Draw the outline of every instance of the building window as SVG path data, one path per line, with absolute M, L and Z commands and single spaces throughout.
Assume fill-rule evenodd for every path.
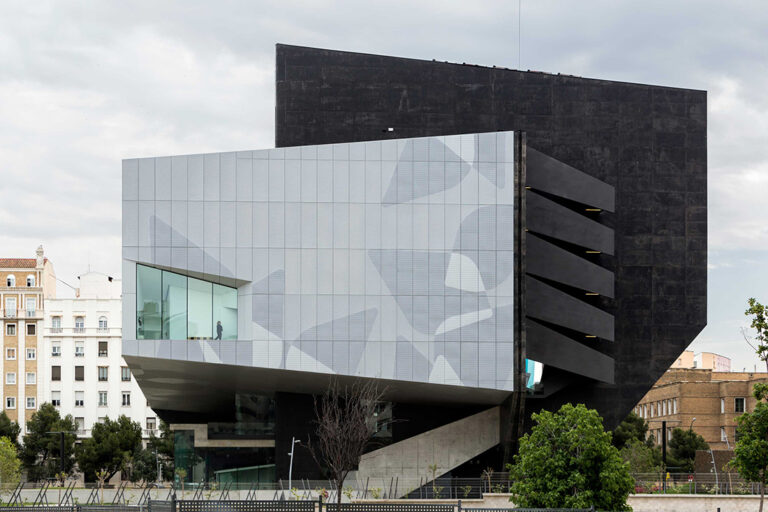
M 741 397 L 738 397 L 734 399 L 734 412 L 737 413 L 741 413 L 745 412 L 745 398 Z
M 35 409 L 36 407 L 36 398 L 34 397 L 27 397 L 26 400 L 26 408 L 29 409 Z
M 54 357 L 60 357 L 61 355 L 61 347 L 60 343 L 53 343 L 51 348 L 52 348 L 51 356 Z
M 27 348 L 26 351 L 26 359 L 29 360 L 36 360 L 36 349 L 34 348 Z
M 665 399 L 662 404 L 662 410 L 663 408 L 662 415 L 667 415 L 667 402 Z
M 99 401 L 98 405 L 101 406 L 107 406 L 107 399 L 108 395 L 107 391 L 99 391 Z
M 75 422 L 76 428 L 79 434 L 84 434 L 85 432 L 85 427 L 84 418 L 82 417 L 75 417 Z
M 83 407 L 84 405 L 84 392 L 82 391 L 76 391 L 75 394 L 75 406 L 78 407 Z
M 16 407 L 16 398 L 12 396 L 8 396 L 10 397 L 6 397 L 6 408 L 9 409 L 15 409 Z
M 54 333 L 60 333 L 62 332 L 61 321 L 61 317 L 59 316 L 54 316 L 52 317 L 51 318 L 51 331 Z
M 61 379 L 61 366 L 52 366 L 51 369 L 52 370 L 51 375 L 51 380 L 54 381 L 60 381 Z
M 6 384 L 13 385 L 17 384 L 16 383 L 16 373 L 14 372 L 9 372 L 7 373 L 6 374 Z
M 136 288 L 137 312 L 136 333 L 137 339 L 217 339 L 232 340 L 237 339 L 237 289 L 141 265 L 137 265 Z
M 5 297 L 5 318 L 16 318 L 17 314 L 17 306 L 16 297 Z
M 16 279 L 15 281 L 15 276 L 11 274 L 7 276 L 7 280 L 6 283 L 7 287 L 15 287 Z
M 721 442 L 726 442 L 727 440 L 727 436 L 725 427 L 720 426 L 720 438 Z
M 14 348 L 7 348 L 6 351 L 6 359 L 9 360 L 15 360 L 16 358 L 16 349 Z
M 36 373 L 34 372 L 27 372 L 26 375 L 26 384 L 28 385 L 32 385 L 36 384 Z
M 107 381 L 108 379 L 108 367 L 103 366 L 99 366 L 101 367 L 98 367 L 98 380 L 101 381 Z
M 156 418 L 154 417 L 147 417 L 146 420 L 146 429 L 150 431 L 155 431 L 156 429 Z
M 721 414 L 724 414 L 725 412 L 725 400 L 726 399 L 722 398 L 720 400 L 720 410 Z
M 97 420 L 98 423 L 102 424 L 106 422 L 107 417 L 99 417 Z
M 122 406 L 130 406 L 131 404 L 131 393 L 128 391 L 123 391 L 122 394 Z
M 121 380 L 124 381 L 130 381 L 131 379 L 131 373 L 129 367 L 127 367 L 123 366 L 122 368 L 121 366 Z
M 108 330 L 108 322 L 106 317 L 102 315 L 99 319 L 99 323 L 98 325 L 99 331 L 103 332 Z
M 101 357 L 107 357 L 108 355 L 108 342 L 106 341 L 99 341 L 98 344 L 98 356 Z
M 26 279 L 27 287 L 34 287 L 35 285 L 35 279 L 34 275 L 28 275 Z
M 674 414 L 677 414 L 678 412 L 678 399 L 674 397 L 673 402 Z
M 83 333 L 85 332 L 84 321 L 84 317 L 80 316 L 76 317 L 75 318 L 75 324 L 74 331 L 77 333 Z
M 32 323 L 33 324 L 28 323 L 27 325 L 26 323 L 26 332 L 27 336 L 35 336 L 36 334 L 36 324 Z
M 84 366 L 75 366 L 75 381 L 83 381 L 84 379 Z
M 75 357 L 84 357 L 84 343 L 82 342 L 76 342 L 75 347 Z
M 15 336 L 16 334 L 16 324 L 12 323 L 8 323 L 10 324 L 6 324 L 6 335 L 9 336 Z
M 57 407 L 61 405 L 61 392 L 59 391 L 52 391 L 51 394 L 51 402 L 53 406 L 57 406 Z
M 36 305 L 37 301 L 36 298 L 32 297 L 27 297 L 26 300 L 26 316 L 30 318 L 35 316 L 36 312 Z

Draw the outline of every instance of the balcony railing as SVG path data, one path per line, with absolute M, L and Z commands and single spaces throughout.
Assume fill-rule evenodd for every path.
M 121 327 L 98 328 L 94 327 L 74 327 L 70 326 L 47 327 L 45 331 L 49 334 L 62 335 L 66 336 L 74 334 L 78 335 L 95 336 L 120 336 L 121 332 Z
M 6 308 L 5 310 L 0 310 L 0 316 L 7 318 L 15 319 L 30 318 L 42 318 L 42 311 L 34 309 L 10 309 Z

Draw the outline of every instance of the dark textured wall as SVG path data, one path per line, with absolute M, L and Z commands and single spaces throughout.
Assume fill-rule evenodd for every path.
M 276 146 L 285 146 L 492 131 L 518 130 L 527 132 L 527 145 L 616 187 L 616 212 L 605 217 L 604 222 L 615 229 L 615 256 L 602 256 L 599 263 L 616 273 L 615 299 L 603 299 L 599 306 L 615 315 L 615 342 L 600 341 L 595 348 L 616 359 L 615 384 L 579 381 L 543 399 L 529 401 L 528 409 L 553 408 L 566 401 L 583 402 L 600 410 L 610 427 L 620 421 L 706 324 L 707 200 L 706 92 L 530 72 L 277 45 Z M 396 129 L 391 133 L 382 132 L 389 127 Z

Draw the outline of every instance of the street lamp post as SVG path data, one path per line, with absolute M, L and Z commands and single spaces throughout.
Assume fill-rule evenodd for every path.
M 65 474 L 64 453 L 65 439 L 64 435 L 69 432 L 62 431 L 50 431 L 46 434 L 60 434 L 60 472 Z
M 692 430 L 692 427 L 697 418 L 695 417 L 693 417 L 690 424 L 689 429 L 689 431 Z
M 295 437 L 292 437 L 291 450 L 288 454 L 290 456 L 289 471 L 289 490 L 292 489 L 292 469 L 294 453 L 295 449 L 295 445 L 300 443 L 300 440 L 295 439 Z

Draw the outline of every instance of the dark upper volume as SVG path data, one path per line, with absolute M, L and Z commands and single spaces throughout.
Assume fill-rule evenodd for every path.
M 605 339 L 578 340 L 579 333 L 540 323 L 529 326 L 529 335 L 547 336 L 553 344 L 576 339 L 576 349 L 587 346 L 596 351 L 590 377 L 573 381 L 550 395 L 529 401 L 528 409 L 553 408 L 564 402 L 583 402 L 599 410 L 610 427 L 620 421 L 706 324 L 707 207 L 706 92 L 702 91 L 530 72 L 281 45 L 277 45 L 276 82 L 276 146 L 286 146 L 493 131 L 518 130 L 527 133 L 527 144 L 545 157 L 537 162 L 553 173 L 566 172 L 557 161 L 615 188 L 612 198 L 602 184 L 573 191 L 574 198 L 545 197 L 541 205 L 575 207 L 587 199 L 606 212 L 594 214 L 602 225 L 614 231 L 612 242 L 603 236 L 604 253 L 591 257 L 591 262 L 614 275 L 613 297 L 601 294 L 591 305 L 614 316 L 613 341 Z M 582 265 L 557 248 L 574 254 L 573 246 L 558 245 L 553 239 L 542 239 L 538 246 L 557 245 L 551 253 L 565 264 Z M 590 278 L 602 290 L 609 290 L 610 276 L 593 266 Z M 558 354 L 542 349 L 542 356 L 557 359 Z M 541 281 L 543 291 L 553 283 Z

